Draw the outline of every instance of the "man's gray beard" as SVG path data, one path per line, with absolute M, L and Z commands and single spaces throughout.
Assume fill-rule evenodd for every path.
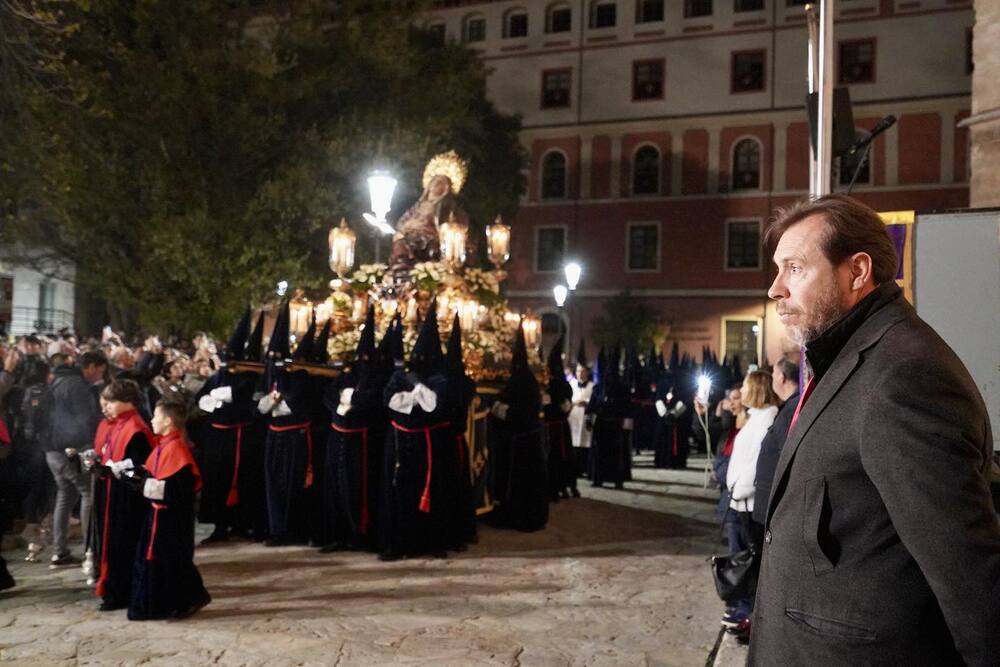
M 815 312 L 809 321 L 799 326 L 788 327 L 787 334 L 792 341 L 801 347 L 816 339 L 844 316 L 847 312 L 840 306 L 839 293 L 834 285 L 831 290 L 823 295 L 822 299 L 817 302 Z

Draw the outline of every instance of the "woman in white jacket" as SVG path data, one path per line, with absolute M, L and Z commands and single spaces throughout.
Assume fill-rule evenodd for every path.
M 748 420 L 736 437 L 726 476 L 726 482 L 731 496 L 730 511 L 740 514 L 736 522 L 727 522 L 730 552 L 735 553 L 748 548 L 750 544 L 749 526 L 754 505 L 754 485 L 758 458 L 763 438 L 771 426 L 778 411 L 779 400 L 772 388 L 772 374 L 762 371 L 754 371 L 746 375 L 741 391 L 742 402 L 748 409 Z M 723 625 L 734 627 L 749 616 L 754 600 L 746 599 L 741 601 L 723 617 Z M 767 503 L 767 497 L 760 500 Z

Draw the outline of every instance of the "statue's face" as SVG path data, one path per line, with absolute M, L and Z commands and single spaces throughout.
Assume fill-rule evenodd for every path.
M 438 175 L 433 177 L 428 185 L 428 190 L 429 198 L 433 200 L 439 199 L 449 193 L 451 186 L 450 179 L 442 175 Z

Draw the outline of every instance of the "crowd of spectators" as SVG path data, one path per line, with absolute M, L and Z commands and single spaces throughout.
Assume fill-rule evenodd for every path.
M 14 532 L 22 534 L 29 544 L 26 559 L 37 560 L 47 555 L 51 567 L 79 564 L 80 560 L 71 556 L 67 544 L 70 531 L 78 525 L 86 536 L 91 496 L 87 477 L 81 474 L 80 453 L 93 447 L 93 436 L 101 416 L 98 398 L 103 387 L 115 378 L 136 380 L 143 392 L 138 410 L 148 422 L 155 405 L 162 397 L 190 403 L 203 384 L 221 365 L 213 339 L 201 333 L 192 339 L 148 337 L 144 341 L 127 342 L 124 336 L 106 327 L 101 338 L 79 339 L 67 330 L 54 335 L 27 335 L 0 341 L 0 358 L 4 363 L 0 376 L 0 492 L 0 533 Z

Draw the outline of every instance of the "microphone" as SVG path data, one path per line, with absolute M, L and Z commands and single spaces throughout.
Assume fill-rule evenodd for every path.
M 874 140 L 879 135 L 887 130 L 896 123 L 897 119 L 894 115 L 888 115 L 877 122 L 877 123 L 870 131 L 867 136 L 857 141 L 848 152 L 849 155 L 853 155 L 858 151 L 864 148 Z

